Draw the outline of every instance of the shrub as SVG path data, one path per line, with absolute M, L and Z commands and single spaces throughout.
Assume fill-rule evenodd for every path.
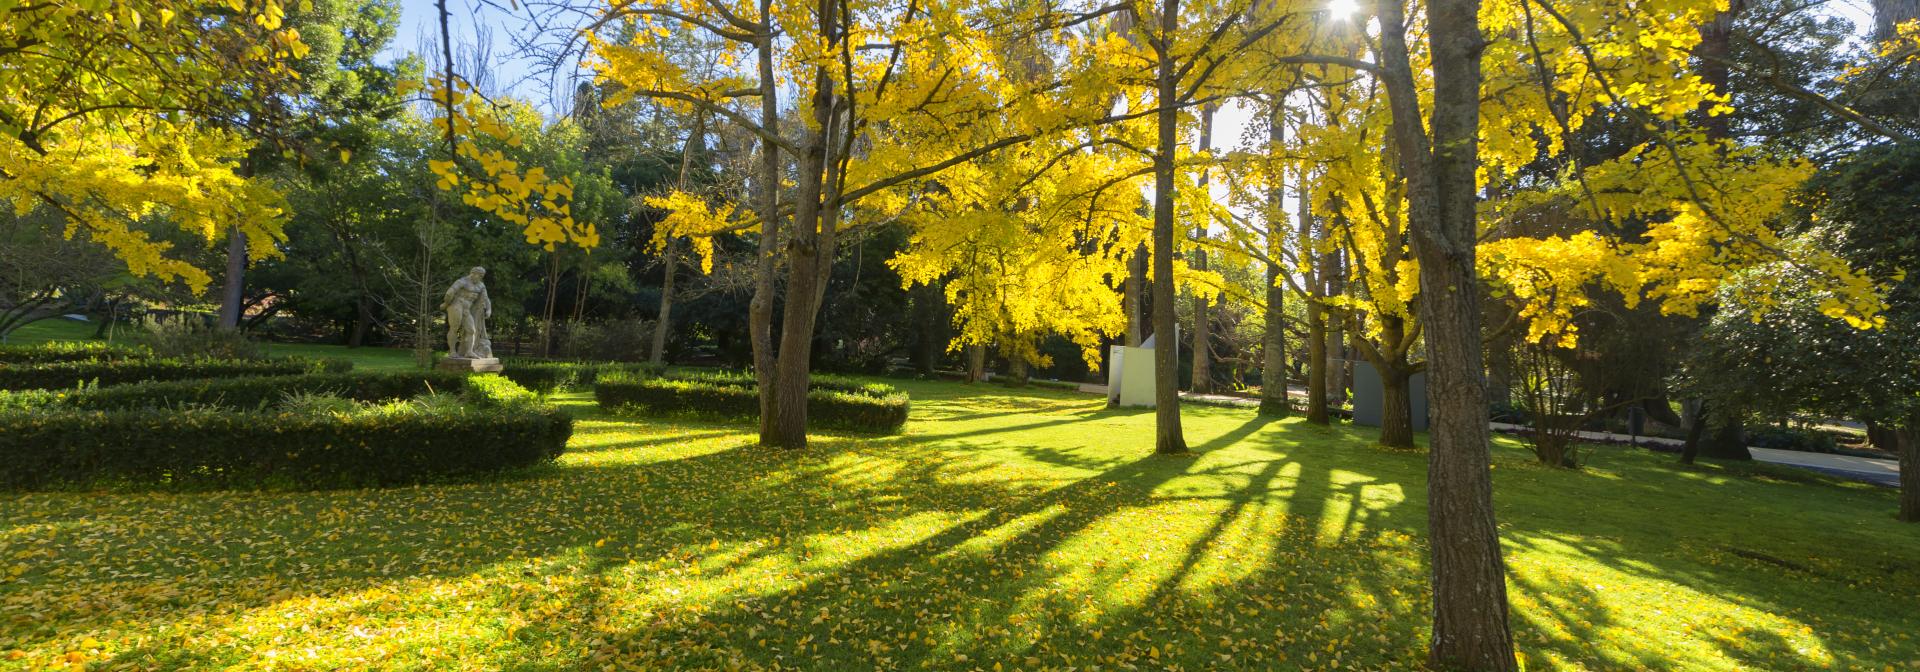
M 537 405 L 416 404 L 404 402 L 383 407 L 315 412 L 311 408 L 244 411 L 192 407 L 103 411 L 56 408 L 0 410 L 0 487 L 13 489 L 129 482 L 181 486 L 243 487 L 276 486 L 316 488 L 400 485 L 535 465 L 558 457 L 571 434 L 571 418 L 556 409 Z
M 509 360 L 505 365 L 502 375 L 535 392 L 543 395 L 566 390 L 590 388 L 602 371 L 625 371 L 647 376 L 661 375 L 665 367 L 643 363 L 581 362 L 537 360 Z
M 83 389 L 64 394 L 63 403 L 76 408 L 100 410 L 164 407 L 185 404 L 245 409 L 284 405 L 286 399 L 303 395 L 330 395 L 354 401 L 370 402 L 409 398 L 438 391 L 455 391 L 463 386 L 463 373 L 443 371 L 402 371 L 398 372 L 323 373 L 287 376 L 261 376 L 237 378 L 159 381 Z M 4 396 L 0 396 L 0 407 L 6 407 Z
M 262 359 L 265 355 L 264 348 L 238 330 L 216 328 L 210 321 L 194 315 L 180 315 L 169 319 L 151 318 L 143 321 L 141 330 L 133 337 L 134 341 L 160 357 L 177 358 L 245 359 Z
M 97 341 L 55 341 L 31 346 L 0 346 L 0 364 L 24 365 L 93 360 L 114 360 L 145 359 L 154 357 L 153 353 L 143 348 L 110 344 Z
M 1776 426 L 1768 426 L 1750 430 L 1745 437 L 1747 445 L 1755 447 L 1806 452 L 1830 453 L 1835 452 L 1838 446 L 1834 436 L 1828 433 L 1813 430 L 1780 428 Z
M 318 360 L 283 358 L 259 360 L 222 360 L 140 359 L 68 361 L 22 365 L 0 364 L 0 390 L 49 389 L 65 389 L 78 387 L 84 384 L 117 385 L 146 381 L 157 381 L 264 376 L 283 376 L 330 371 L 346 371 L 352 363 L 345 360 Z
M 606 374 L 594 385 L 596 400 L 603 409 L 631 411 L 651 415 L 678 415 L 724 420 L 744 420 L 759 417 L 759 403 L 754 379 L 744 374 L 725 372 L 684 373 L 676 372 L 664 377 L 642 377 L 625 374 Z M 910 408 L 908 396 L 886 385 L 819 375 L 808 393 L 808 426 L 818 429 L 876 433 L 895 433 L 905 424 Z
M 462 389 L 462 397 L 465 401 L 486 407 L 525 406 L 537 405 L 539 400 L 535 393 L 506 377 L 495 375 L 474 375 L 467 378 Z

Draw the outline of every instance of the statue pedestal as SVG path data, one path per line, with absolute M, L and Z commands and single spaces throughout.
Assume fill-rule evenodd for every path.
M 448 357 L 442 359 L 437 363 L 436 368 L 443 370 L 466 372 L 498 372 L 504 369 L 498 358 L 470 358 Z

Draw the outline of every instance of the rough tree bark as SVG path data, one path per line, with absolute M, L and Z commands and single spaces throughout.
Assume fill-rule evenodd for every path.
M 1900 452 L 1900 509 L 1898 519 L 1905 522 L 1920 522 L 1920 410 L 1911 414 L 1904 427 L 1896 431 Z
M 760 408 L 760 440 L 763 445 L 772 442 L 777 403 L 774 393 L 775 357 L 771 330 L 774 300 L 773 276 L 775 272 L 779 235 L 778 200 L 781 181 L 781 163 L 777 144 L 763 140 L 758 178 L 760 233 L 756 261 L 754 288 L 749 307 L 749 327 Z M 761 105 L 761 126 L 769 133 L 779 133 L 778 87 L 773 67 L 773 48 L 771 0 L 759 0 L 759 11 L 762 33 L 758 38 L 756 53 Z
M 812 106 L 814 121 L 797 164 L 795 221 L 787 240 L 788 277 L 781 319 L 782 329 L 774 383 L 774 425 L 771 437 L 763 437 L 763 445 L 795 449 L 806 447 L 807 398 L 815 320 L 824 289 L 825 273 L 830 270 L 836 212 L 828 192 L 829 148 L 836 143 L 836 84 L 825 67 L 816 67 Z M 841 22 L 838 16 L 838 2 L 821 0 L 816 6 L 820 31 L 829 47 L 838 42 Z
M 1146 277 L 1149 254 L 1145 245 L 1139 245 L 1128 261 L 1128 274 L 1123 284 L 1124 300 L 1124 309 L 1127 315 L 1126 345 L 1130 347 L 1140 347 L 1146 337 L 1146 330 L 1143 294 L 1146 290 Z
M 230 230 L 220 308 L 218 312 L 218 327 L 225 330 L 233 330 L 238 328 L 244 300 L 244 277 L 247 261 L 247 242 L 246 237 L 236 225 Z
M 1887 41 L 1895 36 L 1895 27 L 1904 22 L 1920 18 L 1920 0 L 1872 0 L 1872 6 L 1875 22 L 1875 41 Z
M 1154 352 L 1156 375 L 1156 454 L 1187 453 L 1181 422 L 1177 382 L 1177 341 L 1174 337 L 1176 318 L 1173 269 L 1174 241 L 1174 200 L 1178 110 L 1176 106 L 1178 80 L 1172 45 L 1178 22 L 1178 0 L 1164 0 L 1159 19 L 1161 23 L 1153 45 L 1157 58 L 1157 150 L 1154 157 L 1155 187 L 1153 229 L 1153 328 L 1157 337 Z
M 1517 670 L 1508 616 L 1505 574 L 1492 501 L 1487 406 L 1484 389 L 1480 294 L 1476 272 L 1476 180 L 1483 39 L 1478 21 L 1479 0 L 1429 0 L 1426 8 L 1433 86 L 1430 139 L 1425 131 L 1406 40 L 1407 29 L 1403 6 L 1397 1 L 1379 3 L 1381 34 L 1380 64 L 1393 118 L 1392 133 L 1407 182 L 1408 220 L 1420 266 L 1420 297 L 1430 386 L 1447 393 L 1435 396 L 1429 458 L 1428 516 L 1433 588 L 1433 624 L 1429 660 L 1432 667 L 1500 671 Z
M 1375 366 L 1382 385 L 1382 409 L 1380 433 L 1378 441 L 1380 445 L 1400 449 L 1410 449 L 1414 447 L 1410 380 L 1412 374 L 1408 369 L 1392 366 Z

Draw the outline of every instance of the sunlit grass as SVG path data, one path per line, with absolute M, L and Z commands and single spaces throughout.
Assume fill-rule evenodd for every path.
M 759 449 L 744 426 L 604 417 L 581 394 L 559 398 L 582 418 L 570 453 L 557 465 L 474 484 L 324 493 L 69 493 L 0 495 L 0 667 L 83 660 L 150 668 L 347 669 L 817 669 L 1247 669 L 1414 668 L 1422 664 L 1426 618 L 1424 454 L 1374 449 L 1365 431 L 1261 421 L 1245 409 L 1188 408 L 1190 457 L 1151 457 L 1151 413 L 1106 410 L 1096 397 L 909 382 L 915 413 L 903 437 L 821 437 L 803 453 Z M 1496 448 L 1496 489 L 1512 578 L 1514 627 L 1529 669 L 1911 669 L 1920 657 L 1920 533 L 1892 521 L 1893 494 L 1881 489 L 1711 465 L 1684 472 L 1664 455 L 1602 447 L 1585 474 L 1536 468 L 1516 445 Z

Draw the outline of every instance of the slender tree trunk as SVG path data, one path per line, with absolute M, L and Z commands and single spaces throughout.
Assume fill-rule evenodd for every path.
M 1155 49 L 1158 53 L 1156 112 L 1158 144 L 1154 159 L 1155 183 L 1153 230 L 1153 324 L 1156 340 L 1154 351 L 1156 375 L 1156 454 L 1177 454 L 1187 452 L 1181 421 L 1177 381 L 1178 340 L 1174 337 L 1176 320 L 1173 257 L 1177 252 L 1173 235 L 1175 208 L 1177 133 L 1178 110 L 1175 105 L 1178 84 L 1172 50 L 1178 19 L 1178 0 L 1164 0 Z
M 1261 377 L 1261 402 L 1259 413 L 1266 416 L 1283 417 L 1291 412 L 1288 392 L 1288 379 L 1286 365 L 1286 347 L 1284 302 L 1285 298 L 1280 266 L 1271 261 L 1266 264 L 1266 306 L 1264 312 L 1264 329 Z
M 1920 412 L 1911 413 L 1904 427 L 1897 431 L 1897 437 L 1900 450 L 1900 508 L 1898 519 L 1905 522 L 1920 522 Z
M 1017 356 L 1009 358 L 1009 380 L 1008 385 L 1014 387 L 1023 387 L 1027 385 L 1030 374 L 1030 366 L 1024 358 Z
M 373 320 L 372 305 L 370 297 L 363 293 L 356 297 L 356 317 L 348 341 L 348 347 L 353 348 L 362 347 L 365 343 L 365 338 Z
M 1196 291 L 1193 302 L 1194 323 L 1192 337 L 1192 378 L 1190 388 L 1195 393 L 1211 393 L 1215 391 L 1211 362 L 1211 340 L 1210 301 Z M 1194 248 L 1192 265 L 1196 271 L 1208 271 L 1208 256 L 1204 243 L 1210 234 L 1209 222 L 1203 217 L 1195 225 L 1196 239 L 1202 243 Z M 1201 127 L 1198 152 L 1210 154 L 1214 106 L 1208 105 L 1201 110 Z M 1206 193 L 1208 186 L 1208 173 L 1203 169 L 1198 179 L 1201 194 Z
M 1128 260 L 1128 275 L 1123 284 L 1123 302 L 1127 317 L 1126 345 L 1130 347 L 1140 347 L 1147 335 L 1147 330 L 1144 301 L 1148 260 L 1150 256 L 1146 245 L 1139 245 Z
M 1324 426 L 1330 424 L 1329 411 L 1329 369 L 1328 334 L 1326 314 L 1321 302 L 1325 295 L 1321 263 L 1315 252 L 1319 242 L 1311 208 L 1312 197 L 1305 172 L 1300 176 L 1298 224 L 1303 285 L 1306 291 L 1305 314 L 1307 324 L 1306 343 L 1308 351 L 1306 359 L 1307 377 L 1307 422 Z
M 1432 667 L 1504 672 L 1517 669 L 1508 617 L 1504 567 L 1493 506 L 1481 330 L 1482 313 L 1476 266 L 1476 180 L 1483 39 L 1478 22 L 1479 0 L 1429 0 L 1426 27 L 1433 78 L 1430 142 L 1425 132 L 1406 40 L 1407 26 L 1400 2 L 1379 3 L 1382 77 L 1393 116 L 1392 132 L 1407 183 L 1408 220 L 1420 266 L 1420 314 L 1423 319 L 1430 385 L 1447 393 L 1434 396 L 1429 467 L 1428 506 L 1434 617 L 1429 662 Z
M 967 374 L 965 382 L 970 383 L 985 381 L 986 349 L 982 344 L 970 344 L 965 347 L 967 366 Z
M 1277 170 L 1268 203 L 1266 239 L 1268 260 L 1265 265 L 1265 286 L 1264 335 L 1262 347 L 1261 394 L 1260 415 L 1282 417 L 1290 414 L 1286 365 L 1285 294 L 1281 266 L 1282 243 L 1288 232 L 1284 208 L 1285 182 L 1283 170 Z M 1282 97 L 1277 94 L 1269 107 L 1269 160 L 1278 160 L 1285 156 L 1285 109 Z M 1305 175 L 1303 170 L 1299 184 L 1304 194 Z
M 774 297 L 773 279 L 779 247 L 778 201 L 782 180 L 778 145 L 763 140 L 758 178 L 760 233 L 756 261 L 753 292 L 749 308 L 749 330 L 760 408 L 760 442 L 765 445 L 774 443 L 774 419 L 777 414 L 777 401 L 774 391 L 776 360 L 772 335 Z M 761 106 L 761 127 L 769 133 L 777 134 L 779 130 L 778 84 L 773 67 L 773 36 L 769 33 L 758 36 L 756 54 Z M 759 0 L 759 15 L 762 26 L 772 26 L 771 0 Z
M 245 234 L 236 226 L 230 229 L 226 257 L 225 274 L 217 325 L 223 330 L 235 330 L 239 326 L 244 300 L 244 279 L 247 263 L 247 240 Z
M 1326 368 L 1326 394 L 1329 405 L 1343 405 L 1347 400 L 1347 392 L 1352 386 L 1348 347 L 1343 319 L 1336 315 L 1331 320 L 1328 311 L 1322 310 L 1324 363 Z M 1323 297 L 1339 297 L 1345 294 L 1344 269 L 1340 253 L 1336 251 L 1330 251 L 1322 257 L 1321 275 L 1326 279 Z
M 671 316 L 674 300 L 675 285 L 678 265 L 677 248 L 677 241 L 669 239 L 663 253 L 664 274 L 659 308 L 651 339 L 649 361 L 654 365 L 664 364 L 664 352 L 671 323 Z

